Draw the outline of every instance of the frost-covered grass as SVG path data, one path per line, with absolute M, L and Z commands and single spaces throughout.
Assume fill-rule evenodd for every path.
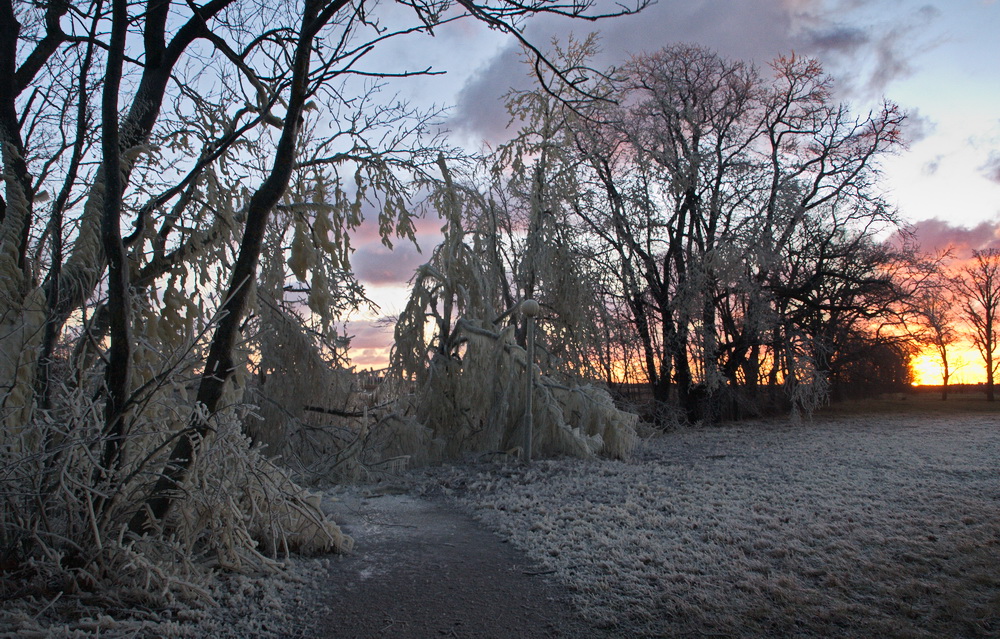
M 222 573 L 204 585 L 204 597 L 194 600 L 177 600 L 148 607 L 134 605 L 125 607 L 117 600 L 86 593 L 36 593 L 31 596 L 4 601 L 0 610 L 0 639 L 39 639 L 168 639 L 287 639 L 313 636 L 313 628 L 302 627 L 315 607 L 323 603 L 316 601 L 317 584 L 328 578 L 330 560 L 326 558 L 298 558 L 287 561 L 282 571 L 257 575 Z
M 988 415 L 905 417 L 881 416 L 828 418 L 811 424 L 760 423 L 679 431 L 645 441 L 630 461 L 563 459 L 534 462 L 530 467 L 489 463 L 444 467 L 415 474 L 425 488 L 442 486 L 487 524 L 509 538 L 571 589 L 578 607 L 600 636 L 857 637 L 999 637 L 1000 623 L 1000 420 Z M 223 575 L 204 586 L 218 606 L 178 601 L 165 607 L 122 609 L 84 593 L 37 593 L 34 600 L 7 600 L 0 607 L 0 637 L 312 637 L 320 629 L 308 627 L 311 609 L 331 604 L 321 595 L 323 580 L 333 578 L 328 559 L 295 559 L 284 575 Z
M 767 423 L 679 431 L 647 441 L 632 461 L 560 460 L 535 462 L 531 467 L 480 466 L 470 475 L 454 470 L 438 470 L 434 475 L 481 519 L 547 567 L 574 592 L 576 604 L 591 623 L 621 636 L 838 636 L 923 637 L 1000 636 L 1000 423 L 992 416 L 952 417 L 842 417 L 798 425 Z

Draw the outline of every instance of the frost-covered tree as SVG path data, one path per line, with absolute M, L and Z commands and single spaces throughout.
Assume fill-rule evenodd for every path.
M 433 113 L 420 113 L 383 95 L 382 86 L 392 79 L 435 72 L 427 68 L 376 64 L 371 54 L 389 40 L 410 39 L 411 44 L 456 20 L 475 19 L 522 40 L 523 20 L 540 12 L 592 19 L 639 9 L 643 3 L 599 15 L 591 2 L 404 2 L 380 5 L 364 0 L 304 0 L 298 4 L 212 0 L 203 3 L 113 0 L 3 1 L 0 5 L 0 141 L 5 179 L 0 207 L 0 429 L 4 468 L 14 473 L 2 490 L 2 552 L 19 558 L 73 556 L 49 567 L 66 578 L 90 580 L 143 572 L 128 544 L 180 543 L 189 554 L 215 548 L 224 566 L 263 560 L 259 550 L 343 544 L 338 532 L 279 470 L 250 447 L 243 408 L 250 383 L 266 384 L 268 361 L 295 325 L 327 362 L 337 360 L 336 320 L 365 300 L 349 269 L 350 239 L 367 205 L 375 206 L 383 240 L 411 237 L 411 179 L 425 177 L 444 145 L 427 133 Z M 168 578 L 152 567 L 137 579 Z M 146 557 L 171 556 L 162 546 Z
M 673 46 L 658 52 L 637 55 L 621 69 L 587 73 L 586 98 L 570 104 L 554 103 L 528 130 L 539 140 L 559 140 L 555 154 L 538 145 L 529 166 L 550 171 L 544 188 L 534 191 L 549 197 L 559 192 L 549 184 L 573 184 L 563 225 L 574 230 L 575 253 L 590 263 L 589 272 L 606 274 L 598 287 L 604 299 L 595 308 L 615 310 L 618 338 L 628 342 L 619 348 L 621 377 L 638 375 L 648 383 L 657 402 L 678 404 L 687 420 L 712 419 L 726 412 L 752 412 L 759 383 L 806 402 L 807 391 L 822 396 L 824 365 L 814 359 L 816 341 L 796 319 L 799 297 L 822 293 L 810 286 L 855 274 L 825 272 L 827 254 L 811 253 L 809 243 L 818 239 L 843 251 L 862 248 L 858 240 L 877 227 L 891 226 L 894 218 L 877 193 L 878 157 L 896 147 L 901 115 L 891 103 L 860 118 L 832 100 L 829 80 L 815 61 L 794 57 L 777 59 L 767 73 L 696 46 Z M 542 105 L 555 92 L 550 85 L 520 98 Z
M 591 259 L 593 247 L 581 241 L 580 219 L 576 215 L 585 186 L 579 182 L 581 158 L 575 148 L 573 133 L 583 108 L 597 100 L 610 100 L 608 84 L 587 64 L 596 50 L 596 36 L 579 41 L 571 38 L 564 48 L 555 42 L 549 57 L 556 62 L 562 73 L 543 72 L 537 89 L 510 92 L 507 102 L 508 113 L 518 125 L 515 137 L 495 152 L 490 170 L 498 179 L 494 187 L 504 205 L 504 213 L 511 218 L 511 232 L 506 238 L 512 260 L 510 276 L 517 299 L 534 299 L 541 304 L 539 342 L 550 368 L 593 378 L 602 359 L 599 344 L 607 338 L 603 334 L 601 301 L 597 293 L 604 278 Z M 524 326 L 519 329 L 519 343 L 524 343 Z
M 635 443 L 635 416 L 616 407 L 610 395 L 575 368 L 529 363 L 526 349 L 516 339 L 518 307 L 499 307 L 507 298 L 498 292 L 505 284 L 490 276 L 498 274 L 516 280 L 517 271 L 509 274 L 492 262 L 497 254 L 481 250 L 484 233 L 490 234 L 495 202 L 490 202 L 474 188 L 457 184 L 445 161 L 441 161 L 442 180 L 433 199 L 436 209 L 447 221 L 444 240 L 434 249 L 428 262 L 417 269 L 407 306 L 400 315 L 395 332 L 393 372 L 415 385 L 406 412 L 426 427 L 444 457 L 456 457 L 465 452 L 510 453 L 524 442 L 524 414 L 527 404 L 526 393 L 532 392 L 533 428 L 532 449 L 543 455 L 559 454 L 625 456 Z M 538 286 L 553 287 L 546 270 L 538 269 Z M 542 327 L 560 324 L 550 319 Z M 525 378 L 531 378 L 530 390 L 526 390 Z

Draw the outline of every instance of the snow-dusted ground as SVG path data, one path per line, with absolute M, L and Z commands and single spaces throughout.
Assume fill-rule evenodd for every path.
M 408 477 L 421 491 L 445 492 L 544 566 L 573 591 L 576 605 L 602 636 L 1000 637 L 1000 420 L 991 416 L 842 418 L 798 425 L 774 422 L 679 431 L 643 442 L 632 461 L 539 460 L 531 465 L 486 463 L 416 471 Z M 57 597 L 31 605 L 4 602 L 0 612 L 0 637 L 313 637 L 310 609 L 323 605 L 323 579 L 329 579 L 331 559 L 294 559 L 287 577 L 230 576 L 210 586 L 219 607 L 178 605 L 166 610 L 117 609 L 95 598 Z
M 201 585 L 207 598 L 175 602 L 164 607 L 149 608 L 135 605 L 124 609 L 117 598 L 109 599 L 95 592 L 64 596 L 60 592 L 46 597 L 3 602 L 0 612 L 0 639 L 125 639 L 181 638 L 188 639 L 288 639 L 294 637 L 312 637 L 311 629 L 303 628 L 303 616 L 309 617 L 315 602 L 316 583 L 328 576 L 330 558 L 297 558 L 287 561 L 284 572 L 258 575 L 223 574 L 213 581 Z
M 882 416 L 801 424 L 752 424 L 676 432 L 644 442 L 633 461 L 540 460 L 527 469 L 516 465 L 433 470 L 430 483 L 439 482 L 481 520 L 548 567 L 575 592 L 575 601 L 591 623 L 623 636 L 776 636 L 923 637 L 1000 636 L 1000 422 L 994 417 L 919 418 Z

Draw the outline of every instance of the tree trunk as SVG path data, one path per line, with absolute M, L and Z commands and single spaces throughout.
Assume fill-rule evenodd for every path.
M 949 392 L 949 386 L 950 372 L 947 358 L 945 355 L 942 359 L 943 372 L 942 395 L 941 397 L 942 401 L 947 401 Z
M 303 15 L 302 26 L 293 64 L 293 77 L 286 115 L 271 172 L 249 201 L 246 225 L 237 260 L 233 270 L 197 395 L 197 402 L 205 406 L 207 416 L 216 412 L 226 384 L 236 368 L 233 353 L 255 279 L 265 230 L 271 211 L 286 190 L 291 176 L 299 121 L 308 92 L 309 66 L 313 40 L 319 29 L 344 3 L 329 5 L 322 15 L 317 17 L 320 0 L 306 0 Z M 208 431 L 208 422 L 197 414 L 171 452 L 169 459 L 145 504 L 129 522 L 129 530 L 136 535 L 148 532 L 153 520 L 160 520 L 166 515 L 174 500 L 173 492 L 183 481 L 201 442 Z
M 987 350 L 985 359 L 986 363 L 986 396 L 988 402 L 995 402 L 995 395 L 994 372 L 992 350 Z M 988 346 L 992 347 L 992 344 Z
M 110 322 L 110 346 L 105 373 L 107 400 L 105 405 L 104 450 L 102 458 L 102 472 L 108 477 L 119 463 L 124 434 L 124 413 L 129 392 L 131 361 L 130 306 L 128 292 L 128 270 L 120 230 L 123 187 L 118 112 L 118 98 L 124 60 L 124 52 L 128 21 L 126 0 L 114 0 L 111 34 L 102 101 L 102 143 L 103 163 L 106 168 L 103 218 L 101 226 L 102 242 L 109 268 L 108 287 L 108 306 Z
M 658 383 L 659 378 L 654 350 L 645 309 L 646 306 L 640 294 L 631 294 L 629 301 L 629 305 L 632 311 L 637 331 L 639 335 L 643 351 L 646 376 L 648 382 L 654 392 L 654 398 L 658 401 L 666 401 L 657 395 Z

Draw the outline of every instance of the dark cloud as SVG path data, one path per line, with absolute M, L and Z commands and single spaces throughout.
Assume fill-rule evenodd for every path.
M 941 16 L 941 11 L 931 5 L 924 5 L 914 10 L 898 15 L 892 22 L 849 25 L 842 22 L 832 23 L 845 11 L 844 7 L 819 19 L 832 21 L 827 26 L 805 31 L 803 41 L 807 51 L 824 62 L 828 71 L 838 78 L 840 94 L 852 99 L 873 100 L 882 97 L 892 82 L 912 75 L 916 70 L 916 61 L 937 44 L 926 35 Z M 862 8 L 864 3 L 857 3 L 857 7 Z
M 992 151 L 987 160 L 980 168 L 983 174 L 990 180 L 999 184 L 1000 184 L 1000 152 L 996 151 Z
M 968 227 L 953 225 L 946 221 L 934 218 L 917 222 L 912 228 L 915 237 L 924 252 L 934 252 L 951 248 L 956 257 L 963 258 L 968 257 L 973 250 L 982 250 L 990 248 L 1000 248 L 1000 218 L 982 222 L 974 227 Z
M 870 3 L 847 0 L 833 5 L 815 0 L 693 0 L 686 2 L 660 2 L 638 14 L 592 24 L 546 16 L 531 20 L 524 34 L 543 49 L 553 37 L 564 43 L 570 33 L 581 35 L 596 29 L 601 35 L 602 52 L 593 62 L 598 69 L 626 61 L 630 54 L 657 50 L 679 42 L 703 45 L 727 57 L 748 60 L 764 65 L 779 55 L 794 51 L 819 58 L 838 81 L 839 92 L 844 98 L 869 100 L 879 98 L 893 80 L 913 74 L 915 59 L 930 47 L 922 34 L 938 19 L 939 10 L 926 5 L 905 13 L 898 11 L 891 23 L 873 24 L 845 21 L 844 14 L 867 9 Z M 528 67 L 521 61 L 520 48 L 512 43 L 483 68 L 462 89 L 450 126 L 476 143 L 481 139 L 494 142 L 504 139 L 508 118 L 501 96 L 511 87 L 525 88 L 531 86 Z
M 510 118 L 505 106 L 504 93 L 511 87 L 524 88 L 531 85 L 527 79 L 517 77 L 516 72 L 521 71 L 521 76 L 527 68 L 521 61 L 519 49 L 511 44 L 486 67 L 478 72 L 461 90 L 457 97 L 457 107 L 453 116 L 448 123 L 449 128 L 472 137 L 474 146 L 481 139 L 491 142 L 503 141 L 507 138 L 507 128 Z
M 663 2 L 653 5 L 637 15 L 618 18 L 594 24 L 548 16 L 538 17 L 531 21 L 525 31 L 527 38 L 545 52 L 553 37 L 564 43 L 571 33 L 581 38 L 590 31 L 599 29 L 601 52 L 592 63 L 599 68 L 622 64 L 632 54 L 644 51 L 654 51 L 679 42 L 696 43 L 710 48 L 727 57 L 754 60 L 765 63 L 779 54 L 793 50 L 794 39 L 790 36 L 793 18 L 785 4 L 812 6 L 811 0 L 766 0 L 750 3 L 739 0 L 695 0 L 687 2 Z M 524 63 L 519 44 L 512 43 L 470 79 L 459 94 L 455 113 L 449 124 L 453 129 L 477 140 L 496 142 L 507 138 L 506 129 L 510 117 L 505 110 L 503 96 L 511 87 L 526 89 L 532 85 L 531 68 Z
M 806 30 L 802 37 L 808 48 L 814 51 L 835 51 L 847 54 L 853 54 L 871 42 L 871 35 L 867 30 L 841 25 L 822 30 Z
M 426 262 L 429 254 L 421 254 L 411 242 L 400 242 L 390 249 L 379 243 L 369 243 L 357 249 L 351 258 L 352 267 L 359 281 L 366 285 L 398 285 L 409 280 L 418 266 Z
M 935 121 L 928 117 L 921 114 L 918 109 L 907 109 L 906 118 L 902 126 L 902 134 L 904 139 L 907 144 L 915 144 L 928 137 L 935 132 L 937 126 Z

